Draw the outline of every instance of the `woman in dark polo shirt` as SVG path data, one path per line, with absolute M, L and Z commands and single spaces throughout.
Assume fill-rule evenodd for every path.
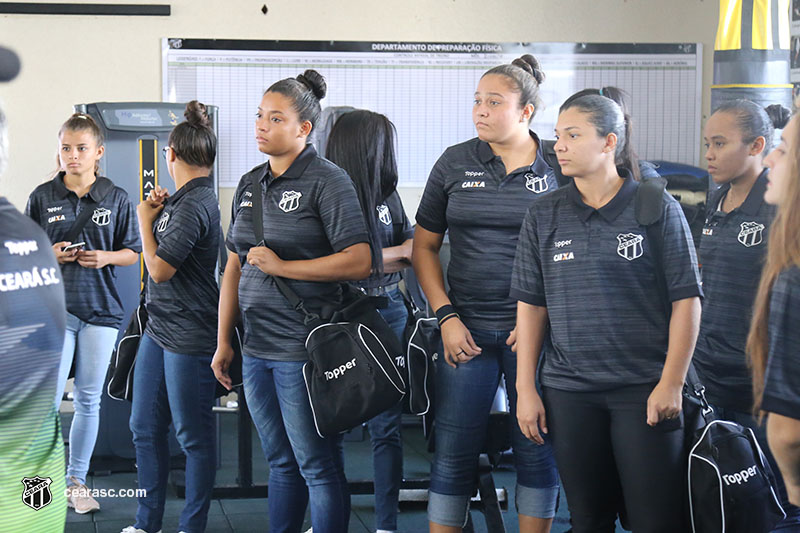
M 775 206 L 763 200 L 768 181 L 768 170 L 764 168 L 764 158 L 772 145 L 773 123 L 762 107 L 748 100 L 730 100 L 716 109 L 705 124 L 704 137 L 709 173 L 714 181 L 721 186 L 710 194 L 708 209 L 699 251 L 704 295 L 701 325 L 693 360 L 709 400 L 716 409 L 716 417 L 737 422 L 752 429 L 776 474 L 781 502 L 787 515 L 776 527 L 776 531 L 800 527 L 800 508 L 789 505 L 782 479 L 768 447 L 765 427 L 752 416 L 753 394 L 751 372 L 747 365 L 745 346 L 751 318 L 753 304 L 767 251 L 769 229 L 775 214 Z
M 63 275 L 68 315 L 55 403 L 58 410 L 74 359 L 75 375 L 73 391 L 75 413 L 70 430 L 69 461 L 66 475 L 68 505 L 81 515 L 99 510 L 99 503 L 90 495 L 85 483 L 98 432 L 101 396 L 109 362 L 123 317 L 122 303 L 115 284 L 115 267 L 135 264 L 140 250 L 135 213 L 127 193 L 107 178 L 97 175 L 99 161 L 104 153 L 104 137 L 101 129 L 90 116 L 76 112 L 63 124 L 59 132 L 58 173 L 53 179 L 37 187 L 31 194 L 25 212 L 47 232 Z M 66 239 L 73 224 L 84 209 L 92 211 L 91 218 L 85 223 L 74 244 L 84 243 L 68 250 Z
M 350 498 L 339 449 L 340 438 L 321 438 L 316 431 L 302 372 L 307 356 L 304 343 L 308 333 L 301 313 L 293 308 L 277 288 L 274 276 L 281 276 L 304 301 L 307 308 L 318 313 L 324 304 L 335 304 L 341 300 L 341 281 L 354 281 L 369 277 L 371 267 L 369 242 L 360 205 L 352 182 L 343 170 L 321 157 L 307 139 L 321 113 L 319 101 L 327 92 L 323 77 L 311 69 L 302 75 L 275 82 L 264 94 L 256 115 L 255 134 L 259 150 L 271 158 L 243 176 L 235 193 L 227 244 L 230 251 L 221 291 L 218 345 L 213 365 L 218 381 L 230 387 L 227 371 L 233 355 L 230 342 L 233 325 L 240 313 L 244 323 L 243 377 L 248 406 L 270 465 L 269 520 L 272 531 L 300 532 L 307 504 L 311 506 L 311 521 L 315 533 L 338 533 L 347 531 L 350 513 Z M 252 194 L 262 194 L 264 242 L 256 242 L 252 220 Z
M 513 274 L 511 295 L 517 299 L 518 409 L 519 427 L 527 437 L 539 442 L 545 434 L 551 435 L 575 533 L 613 530 L 622 499 L 634 532 L 675 532 L 687 530 L 683 516 L 685 463 L 681 410 L 681 389 L 695 343 L 700 316 L 700 285 L 692 237 L 678 202 L 664 191 L 660 219 L 650 227 L 638 224 L 635 196 L 639 186 L 625 166 L 631 163 L 618 156 L 630 138 L 630 130 L 617 103 L 596 94 L 571 100 L 559 110 L 555 149 L 563 174 L 574 177 L 570 184 L 534 202 L 522 225 Z M 537 391 L 532 375 L 543 353 L 540 374 L 544 403 Z
M 437 361 L 436 394 L 435 456 L 432 465 L 428 515 L 431 532 L 458 532 L 464 526 L 473 490 L 479 452 L 486 435 L 489 413 L 501 376 L 505 377 L 512 417 L 516 411 L 516 356 L 511 349 L 515 338 L 515 302 L 509 296 L 513 258 L 522 219 L 534 199 L 557 187 L 552 169 L 546 164 L 538 137 L 529 128 L 529 122 L 540 106 L 539 85 L 545 78 L 535 58 L 527 54 L 508 65 L 497 66 L 484 74 L 476 89 L 472 115 L 479 137 L 448 148 L 433 167 L 417 212 L 413 254 L 414 270 L 441 326 L 444 356 Z M 558 493 L 558 479 L 549 443 L 528 441 L 512 423 L 512 439 L 517 470 L 516 503 L 522 532 L 549 531 L 554 516 Z M 451 256 L 447 274 L 451 292 L 446 293 L 439 253 L 445 235 L 449 232 Z
M 372 275 L 358 284 L 368 295 L 386 297 L 387 306 L 378 310 L 398 337 L 402 338 L 408 315 L 404 300 L 398 286 L 400 271 L 410 266 L 413 232 L 396 188 L 398 178 L 395 153 L 395 127 L 384 115 L 364 110 L 357 110 L 343 115 L 336 121 L 327 141 L 326 157 L 345 170 L 354 182 L 369 233 L 372 253 Z M 373 452 L 375 495 L 375 516 L 377 533 L 389 533 L 397 530 L 398 500 L 403 468 L 401 429 L 402 403 L 398 404 L 368 422 Z
M 173 128 L 164 151 L 168 170 L 176 186 L 176 193 L 170 197 L 162 187 L 154 191 L 137 207 L 145 263 L 149 274 L 146 290 L 147 325 L 139 346 L 134 375 L 133 403 L 130 424 L 135 447 L 139 488 L 148 491 L 139 499 L 135 525 L 125 529 L 123 533 L 155 533 L 161 529 L 169 474 L 168 427 L 172 422 L 179 443 L 186 456 L 186 494 L 184 508 L 179 519 L 178 530 L 193 533 L 204 531 L 214 483 L 216 466 L 213 406 L 216 380 L 210 366 L 216 343 L 217 308 L 219 293 L 215 275 L 220 233 L 219 205 L 209 176 L 216 154 L 216 138 L 209 124 L 205 106 L 196 101 L 187 104 L 184 122 Z
M 780 145 L 767 156 L 764 163 L 770 170 L 764 200 L 778 208 L 771 228 L 767 255 L 754 306 L 753 319 L 747 343 L 747 351 L 752 366 L 755 409 L 768 416 L 766 423 L 769 447 L 779 466 L 790 502 L 795 506 L 800 506 L 800 390 L 800 265 L 800 168 L 800 121 L 796 114 L 782 132 Z

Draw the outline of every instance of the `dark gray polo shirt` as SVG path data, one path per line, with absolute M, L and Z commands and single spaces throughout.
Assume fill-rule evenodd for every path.
M 229 249 L 238 254 L 243 264 L 238 293 L 240 309 L 244 324 L 244 354 L 266 359 L 300 361 L 307 359 L 304 343 L 308 332 L 301 313 L 292 308 L 278 289 L 273 278 L 245 261 L 248 251 L 256 245 L 252 221 L 252 176 L 256 175 L 262 186 L 264 239 L 266 245 L 283 260 L 308 260 L 331 255 L 355 244 L 368 241 L 363 215 L 352 181 L 342 169 L 318 155 L 310 143 L 280 178 L 273 178 L 268 162 L 257 167 L 242 177 L 236 191 L 232 207 L 231 221 L 226 241 Z M 325 303 L 337 305 L 341 300 L 341 285 L 335 282 L 313 282 L 287 279 L 287 283 L 305 302 L 307 309 L 317 312 Z
M 693 360 L 702 382 L 706 387 L 706 394 L 712 404 L 749 413 L 753 404 L 751 377 L 746 361 L 745 348 L 755 298 L 767 249 L 769 227 L 775 215 L 775 208 L 763 200 L 767 182 L 765 170 L 756 181 L 744 203 L 728 214 L 716 209 L 731 187 L 727 183 L 711 194 L 699 252 L 704 295 L 701 325 Z
M 0 450 L 3 481 L 10 483 L 9 471 L 27 475 L 46 475 L 55 463 L 55 454 L 63 444 L 53 410 L 66 323 L 65 299 L 61 272 L 53 254 L 49 238 L 36 223 L 15 209 L 6 198 L 0 197 Z M 63 474 L 63 458 L 60 463 Z M 20 496 L 24 487 L 20 484 Z
M 634 212 L 637 184 L 624 169 L 625 181 L 616 196 L 599 211 L 585 204 L 574 182 L 536 201 L 531 207 L 522 226 L 514 267 L 511 292 L 513 299 L 548 308 L 550 334 L 543 347 L 542 385 L 569 391 L 585 391 L 610 389 L 626 384 L 656 383 L 660 378 L 667 351 L 669 321 L 665 306 L 669 302 L 702 295 L 695 252 L 690 231 L 678 202 L 666 191 L 663 196 L 664 214 L 649 231 L 660 231 L 663 237 L 662 257 L 656 257 L 648 235 L 648 228 L 638 224 Z M 657 277 L 657 269 L 661 269 L 666 287 L 665 295 Z
M 80 199 L 64 185 L 64 172 L 38 187 L 30 195 L 25 212 L 44 229 L 52 243 L 64 241 L 77 216 L 89 202 L 104 198 L 94 210 L 92 217 L 85 225 L 76 242 L 86 241 L 85 250 L 117 251 L 127 248 L 139 253 L 141 249 L 135 210 L 126 191 L 105 177 L 98 177 L 87 195 Z M 108 265 L 100 269 L 85 268 L 74 262 L 61 265 L 66 297 L 67 311 L 85 322 L 95 325 L 118 328 L 121 324 L 124 316 L 121 300 L 115 284 L 116 276 L 115 265 Z
M 771 292 L 768 328 L 769 343 L 768 362 L 765 378 L 765 386 L 762 406 L 763 410 L 800 420 L 800 327 L 800 268 L 795 266 L 779 274 Z
M 173 352 L 191 355 L 212 355 L 216 348 L 216 340 L 219 292 L 216 277 L 216 264 L 219 251 L 220 227 L 219 204 L 213 189 L 213 180 L 205 177 L 191 180 L 166 200 L 164 208 L 153 224 L 153 233 L 158 246 L 155 254 L 177 270 L 169 281 L 156 284 L 152 278 L 148 278 L 146 306 L 149 316 L 146 331 L 160 347 Z
M 383 203 L 378 206 L 374 214 L 380 234 L 380 246 L 384 248 L 398 246 L 407 240 L 413 238 L 414 231 L 407 216 L 398 193 L 394 191 Z M 385 273 L 381 276 L 374 275 L 358 284 L 360 287 L 367 288 L 383 287 L 398 283 L 402 277 L 400 272 Z
M 450 289 L 449 298 L 467 327 L 485 330 L 509 330 L 514 328 L 516 321 L 516 303 L 509 295 L 512 265 L 521 223 L 534 199 L 556 189 L 557 183 L 553 172 L 545 162 L 538 136 L 529 132 L 539 145 L 536 158 L 532 165 L 519 168 L 507 175 L 501 158 L 493 153 L 489 144 L 476 138 L 448 148 L 435 164 L 428 179 L 416 216 L 417 223 L 426 230 L 441 234 L 449 232 L 451 257 L 447 272 Z

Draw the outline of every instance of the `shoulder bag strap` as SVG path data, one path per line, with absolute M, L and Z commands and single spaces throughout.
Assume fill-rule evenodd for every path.
M 251 177 L 252 193 L 253 228 L 257 244 L 255 246 L 264 246 L 263 209 L 263 200 L 260 180 L 257 173 Z M 279 290 L 293 308 L 297 311 L 301 312 L 305 317 L 304 321 L 306 325 L 319 320 L 319 316 L 308 311 L 304 306 L 304 302 L 288 285 L 283 279 L 277 276 L 272 276 Z

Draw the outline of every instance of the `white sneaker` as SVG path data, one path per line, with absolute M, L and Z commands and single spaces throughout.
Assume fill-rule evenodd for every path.
M 129 526 L 124 528 L 121 532 L 122 533 L 149 533 L 144 530 L 137 528 L 133 526 Z M 161 529 L 159 531 L 155 533 L 162 533 Z
M 304 533 L 313 533 L 313 527 L 311 528 L 310 528 Z

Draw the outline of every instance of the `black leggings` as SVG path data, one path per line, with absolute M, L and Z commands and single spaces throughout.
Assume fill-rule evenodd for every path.
M 593 392 L 569 392 L 548 388 L 543 390 L 547 421 L 569 508 L 574 533 L 614 533 L 617 514 L 623 515 L 634 533 L 680 533 L 688 530 L 685 515 L 685 481 L 686 461 L 684 456 L 682 418 L 663 422 L 655 427 L 646 425 L 646 403 L 654 384 L 622 387 L 611 391 Z

